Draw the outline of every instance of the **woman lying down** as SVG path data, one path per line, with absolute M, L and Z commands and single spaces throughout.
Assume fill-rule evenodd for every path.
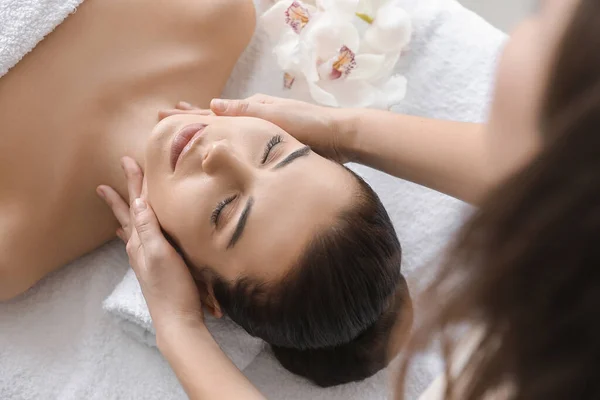
M 0 119 L 3 123 L 0 153 L 0 300 L 5 301 L 21 294 L 46 275 L 114 237 L 119 224 L 95 191 L 98 184 L 108 184 L 127 200 L 127 186 L 119 164 L 122 156 L 130 156 L 143 168 L 143 196 L 153 209 L 164 232 L 185 259 L 199 287 L 204 289 L 203 303 L 219 315 L 226 315 L 252 334 L 269 342 L 283 366 L 324 386 L 364 379 L 387 365 L 386 342 L 396 318 L 411 322 L 410 300 L 405 281 L 400 272 L 401 248 L 392 224 L 378 197 L 366 183 L 340 164 L 320 156 L 272 123 L 257 119 L 175 114 L 159 122 L 157 110 L 170 108 L 182 98 L 203 107 L 220 94 L 238 58 L 253 34 L 255 17 L 252 0 L 186 1 L 86 0 L 81 7 L 0 80 Z

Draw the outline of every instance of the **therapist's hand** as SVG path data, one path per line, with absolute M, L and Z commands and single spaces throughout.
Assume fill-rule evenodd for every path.
M 226 116 L 235 117 L 240 116 L 260 118 L 268 121 L 278 126 L 293 136 L 301 142 L 309 146 L 320 155 L 340 163 L 344 163 L 350 161 L 345 151 L 346 143 L 346 136 L 343 122 L 346 111 L 338 109 L 330 108 L 295 100 L 278 98 L 261 94 L 258 94 L 243 100 L 229 100 L 215 99 L 211 101 L 210 110 L 200 109 L 184 102 L 179 103 L 176 109 L 160 111 L 159 117 L 163 118 L 177 114 L 192 114 Z
M 129 196 L 133 204 L 128 204 L 115 190 L 108 186 L 99 186 L 97 192 L 111 208 L 122 227 L 116 233 L 125 242 L 130 263 L 137 276 L 157 333 L 157 342 L 161 336 L 180 329 L 182 325 L 199 326 L 203 325 L 203 317 L 200 297 L 197 287 L 187 266 L 181 257 L 165 238 L 152 208 L 141 196 L 143 175 L 141 169 L 133 159 L 126 157 L 121 162 L 127 179 Z
M 122 226 L 117 233 L 120 238 L 126 242 L 130 263 L 136 274 L 151 314 L 156 332 L 157 346 L 171 366 L 190 399 L 232 399 L 265 400 L 260 393 L 235 366 L 223 352 L 204 324 L 199 292 L 188 268 L 184 261 L 163 235 L 157 219 L 151 207 L 141 198 L 143 174 L 136 162 L 132 159 L 126 157 L 121 162 L 127 178 L 129 197 L 132 201 L 131 207 L 114 189 L 104 185 L 97 188 L 97 192 L 109 205 Z

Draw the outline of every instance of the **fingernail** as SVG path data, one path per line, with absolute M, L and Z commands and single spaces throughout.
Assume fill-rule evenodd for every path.
M 102 199 L 106 199 L 106 195 L 104 191 L 101 187 L 98 187 L 96 190 L 98 196 L 102 198 Z
M 180 107 L 189 108 L 193 108 L 193 106 L 189 103 L 184 101 L 180 101 L 179 104 Z
M 211 102 L 211 108 L 217 111 L 222 112 L 226 110 L 227 106 L 227 104 L 225 100 L 219 99 L 213 99 Z
M 140 198 L 136 198 L 134 202 L 134 211 L 137 215 L 138 214 L 145 210 L 147 206 L 145 201 Z

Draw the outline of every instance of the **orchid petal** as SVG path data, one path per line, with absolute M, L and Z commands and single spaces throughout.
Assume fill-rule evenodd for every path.
M 338 57 L 341 49 L 345 46 L 352 51 L 359 46 L 360 40 L 356 29 L 353 24 L 341 21 L 333 15 L 323 13 L 312 20 L 310 24 L 303 30 L 300 36 L 300 54 L 299 67 L 308 82 L 317 82 L 320 78 L 318 69 L 321 65 L 330 61 L 335 62 L 334 58 Z
M 301 37 L 301 41 L 305 42 L 307 46 L 311 46 L 315 48 L 317 53 L 317 57 L 326 60 L 337 54 L 344 45 L 355 52 L 358 48 L 360 43 L 360 38 L 356 27 L 351 23 L 342 21 L 332 15 L 324 15 L 320 18 L 318 18 L 311 22 L 302 33 Z
M 393 0 L 360 0 L 356 10 L 357 13 L 362 13 L 373 17 L 377 10 L 381 8 L 382 6 L 390 1 L 395 1 Z
M 375 87 L 364 81 L 338 80 L 334 81 L 326 81 L 320 82 L 321 89 L 332 95 L 335 99 L 338 106 L 343 107 L 361 108 L 368 107 L 375 101 L 377 91 Z
M 381 66 L 380 70 L 375 76 L 371 77 L 370 82 L 376 85 L 380 84 L 382 80 L 387 80 L 393 72 L 395 68 L 400 57 L 400 53 L 390 53 L 385 56 L 385 60 Z
M 266 31 L 278 41 L 274 49 L 277 61 L 283 72 L 282 77 L 286 95 L 296 98 L 302 96 L 323 105 L 337 107 L 372 107 L 387 108 L 398 103 L 405 97 L 407 85 L 406 77 L 398 75 L 391 76 L 397 64 L 403 49 L 409 42 L 412 30 L 411 20 L 397 0 L 283 0 L 276 3 L 262 18 Z
M 360 0 L 317 0 L 317 9 L 327 12 L 332 12 L 344 17 L 345 19 L 350 18 L 355 15 Z
M 373 15 L 376 9 L 374 5 L 372 0 L 360 0 L 358 4 L 356 9 L 356 13 L 371 16 Z
M 383 86 L 382 93 L 383 91 L 383 96 L 386 100 L 388 104 L 388 108 L 400 103 L 404 99 L 406 95 L 407 89 L 407 81 L 406 77 L 399 75 L 395 75 L 390 78 Z
M 391 1 L 379 9 L 372 24 L 365 33 L 364 40 L 373 48 L 382 52 L 392 52 L 399 51 L 410 42 L 412 31 L 412 22 L 410 16 L 404 9 L 400 7 L 398 1 Z
M 299 54 L 299 37 L 294 31 L 288 31 L 282 35 L 279 44 L 275 47 L 273 51 L 276 56 L 279 67 L 285 71 L 297 69 L 300 61 Z
M 270 8 L 262 14 L 259 21 L 262 27 L 271 38 L 275 40 L 279 38 L 282 34 L 290 29 L 294 29 L 294 27 L 289 24 L 287 20 L 288 16 L 288 11 L 293 4 L 296 3 L 308 12 L 309 17 L 316 13 L 316 9 L 314 6 L 298 0 L 281 0 L 276 3 Z
M 308 82 L 310 93 L 313 99 L 319 104 L 332 107 L 338 107 L 339 105 L 335 97 L 330 93 L 323 89 L 318 85 L 312 82 Z
M 262 14 L 259 21 L 266 32 L 272 39 L 276 40 L 288 29 L 289 29 L 285 21 L 285 12 L 292 2 L 289 0 L 283 0 L 278 2 Z
M 299 65 L 299 70 L 304 76 L 307 81 L 312 82 L 316 82 L 319 80 L 318 65 L 317 61 L 318 57 L 316 50 L 313 46 L 305 41 L 300 40 Z
M 288 97 L 307 102 L 315 102 L 310 92 L 308 82 L 300 76 L 296 76 L 296 78 L 293 83 L 290 89 L 285 91 L 284 94 Z
M 318 66 L 317 70 L 320 78 L 326 80 L 336 80 L 348 76 L 356 66 L 355 56 L 354 52 L 345 46 L 343 46 L 336 55 L 330 59 Z
M 355 57 L 356 66 L 348 77 L 349 80 L 369 80 L 377 77 L 380 73 L 386 59 L 385 55 L 373 54 L 360 54 Z
M 293 1 L 291 5 L 286 9 L 285 14 L 285 20 L 286 24 L 290 26 L 295 33 L 299 34 L 309 22 L 311 18 L 309 11 L 301 2 L 297 1 Z
M 285 89 L 291 89 L 293 85 L 295 82 L 295 76 L 291 74 L 286 72 L 283 77 L 283 84 Z

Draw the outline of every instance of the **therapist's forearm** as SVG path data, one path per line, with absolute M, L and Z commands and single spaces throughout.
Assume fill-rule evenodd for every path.
M 174 371 L 190 399 L 196 400 L 203 399 L 211 399 L 226 400 L 230 399 L 259 400 L 265 399 L 261 394 L 235 366 L 220 348 L 206 328 L 202 325 L 198 327 L 184 327 L 162 336 L 158 346 Z
M 477 204 L 490 187 L 487 171 L 484 125 L 428 119 L 375 110 L 341 110 L 340 123 L 343 150 L 351 160 L 380 170 L 400 178 L 414 182 L 473 204 Z

